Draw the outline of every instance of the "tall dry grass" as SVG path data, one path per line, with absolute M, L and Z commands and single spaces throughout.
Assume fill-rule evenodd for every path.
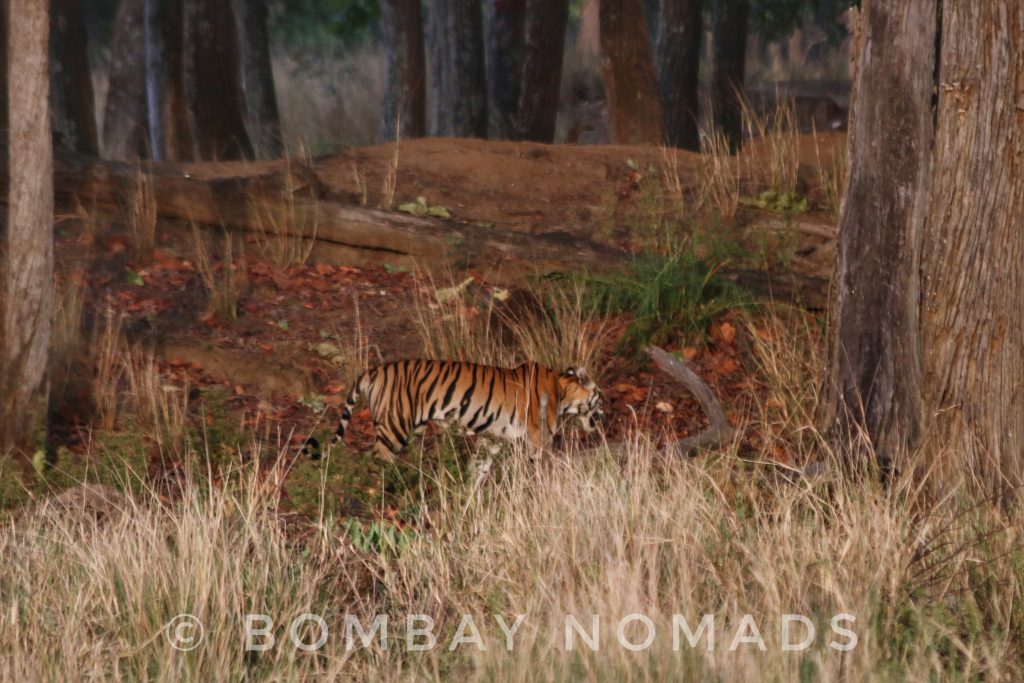
M 83 677 L 165 680 L 271 680 L 334 677 L 387 680 L 469 678 L 476 680 L 932 680 L 1020 680 L 1024 616 L 1018 608 L 1024 575 L 1019 545 L 1004 516 L 959 496 L 936 501 L 921 493 L 920 482 L 903 477 L 885 489 L 870 478 L 789 483 L 748 465 L 732 451 L 701 460 L 666 461 L 645 435 L 635 433 L 620 447 L 568 453 L 540 467 L 517 451 L 477 488 L 429 468 L 423 473 L 442 493 L 422 511 L 425 523 L 402 533 L 401 541 L 358 551 L 347 530 L 328 519 L 313 520 L 302 535 L 289 534 L 256 471 L 244 469 L 236 484 L 220 489 L 191 485 L 182 500 L 168 507 L 148 492 L 125 500 L 99 518 L 76 509 L 43 505 L 0 528 L 0 626 L 6 638 L 0 669 L 5 680 L 76 680 Z M 326 642 L 315 654 L 298 650 L 288 638 L 289 624 L 305 613 L 319 614 L 328 628 Z M 357 618 L 366 629 L 377 614 L 388 618 L 388 649 L 346 645 L 346 617 Z M 634 613 L 649 618 L 654 637 L 648 649 L 629 651 L 615 634 L 621 619 Z M 204 638 L 188 653 L 171 648 L 168 626 L 180 614 L 193 614 L 204 626 Z M 817 631 L 807 650 L 782 650 L 783 614 L 805 614 Z M 276 644 L 264 652 L 246 652 L 246 614 L 269 615 Z M 713 617 L 714 643 L 672 645 L 676 614 L 695 629 L 703 614 Z M 430 617 L 438 646 L 423 652 L 407 650 L 406 625 L 409 614 Z M 577 635 L 572 650 L 566 647 L 567 614 L 588 633 L 599 622 L 599 645 L 594 651 Z M 449 644 L 468 615 L 484 647 Z M 856 646 L 844 653 L 829 646 L 853 641 L 829 626 L 836 614 L 850 615 L 837 625 L 856 633 Z M 510 624 L 525 614 L 508 650 L 497 616 Z M 623 631 L 627 643 L 642 643 L 648 632 L 636 623 Z M 748 614 L 764 643 L 735 643 L 737 634 L 751 636 Z M 320 631 L 308 624 L 297 631 L 305 643 L 315 642 Z M 802 625 L 790 642 L 803 641 Z

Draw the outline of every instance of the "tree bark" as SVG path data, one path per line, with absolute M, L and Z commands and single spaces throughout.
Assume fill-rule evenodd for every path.
M 34 450 L 45 436 L 48 407 L 48 356 L 53 308 L 53 168 L 49 102 L 48 40 L 49 36 L 48 3 L 35 0 L 9 0 L 7 62 L 11 71 L 19 76 L 9 81 L 9 206 L 7 226 L 7 256 L 4 276 L 5 284 L 4 336 L 0 436 L 3 446 Z
M 387 79 L 381 135 L 385 142 L 403 138 L 418 138 L 426 135 L 426 78 L 423 28 L 419 0 L 382 0 L 381 8 L 385 39 L 384 44 L 388 46 Z
M 523 54 L 526 30 L 527 0 L 493 0 L 487 36 L 487 70 L 486 77 L 488 96 L 489 130 L 491 139 L 512 139 L 516 133 L 515 125 L 523 79 Z
M 160 162 L 166 160 L 166 147 L 164 137 L 164 126 L 163 95 L 166 82 L 163 65 L 164 47 L 161 6 L 166 3 L 159 0 L 143 0 L 143 26 L 145 65 L 145 83 L 148 137 L 150 156 L 155 161 Z
M 173 161 L 187 161 L 196 159 L 196 150 L 186 92 L 184 7 L 179 0 L 150 0 L 159 3 L 159 23 L 162 28 L 159 38 L 160 42 L 162 86 L 159 117 L 163 125 L 162 138 L 167 159 Z
M 283 146 L 279 113 L 274 82 L 267 23 L 267 9 L 265 0 L 233 0 L 237 20 L 242 78 L 246 107 L 246 129 L 251 137 L 256 154 L 261 158 L 278 158 L 282 156 Z
M 745 64 L 750 0 L 720 0 L 715 3 L 713 14 L 713 57 L 711 91 L 712 114 L 715 129 L 725 136 L 732 152 L 739 151 L 743 141 L 743 129 L 741 99 L 745 80 Z
M 88 42 L 82 8 L 77 0 L 51 0 L 51 37 L 50 44 L 51 106 L 54 128 L 63 146 L 83 154 L 98 155 L 99 148 L 92 83 L 88 54 Z
M 657 44 L 657 58 L 663 121 L 664 140 L 667 145 L 699 151 L 699 104 L 698 95 L 701 40 L 703 29 L 701 0 L 662 0 L 659 38 Z
M 644 17 L 643 0 L 601 0 L 599 8 L 601 49 L 605 93 L 614 142 L 621 144 L 660 144 L 662 137 L 662 120 L 651 48 Z
M 520 94 L 516 119 L 516 138 L 551 144 L 554 140 L 560 93 L 565 37 L 569 12 L 569 0 L 530 0 L 528 4 Z
M 108 92 L 103 121 L 103 155 L 110 159 L 127 160 L 148 156 L 147 115 L 145 91 L 144 6 L 139 0 L 120 0 L 114 22 L 113 42 L 108 68 Z
M 893 461 L 926 446 L 932 459 L 945 456 L 948 466 L 971 473 L 1000 495 L 1021 482 L 1024 423 L 1024 325 L 1024 136 L 1024 89 L 1024 2 L 944 4 L 940 16 L 931 0 L 875 0 L 865 7 L 863 45 L 851 131 L 851 173 L 840 225 L 829 390 L 830 426 L 840 447 L 850 442 L 850 434 L 865 433 L 880 458 Z
M 432 100 L 432 117 L 431 128 L 435 135 L 444 136 L 487 138 L 487 106 L 481 8 L 479 0 L 432 0 L 429 6 Z
M 244 123 L 244 105 L 236 19 L 231 3 L 223 0 L 185 0 L 184 20 L 185 32 L 185 93 L 191 114 L 193 136 L 198 158 L 208 160 L 252 159 L 254 151 Z

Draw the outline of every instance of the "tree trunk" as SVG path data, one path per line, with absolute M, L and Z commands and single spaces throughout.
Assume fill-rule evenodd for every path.
M 657 57 L 665 144 L 699 151 L 699 133 L 698 122 L 699 103 L 698 96 L 701 38 L 703 31 L 701 0 L 662 0 L 659 38 L 657 45 Z
M 9 0 L 7 61 L 10 71 L 19 76 L 9 80 L 9 205 L 7 227 L 7 260 L 4 276 L 5 284 L 4 335 L 0 436 L 0 444 L 32 451 L 45 436 L 48 407 L 48 355 L 53 307 L 53 166 L 49 103 L 48 41 L 49 36 L 48 3 L 35 0 Z
M 1024 132 L 1020 83 L 1024 83 L 1024 0 L 1001 3 L 944 3 L 940 16 L 931 0 L 875 0 L 865 8 L 862 58 L 851 130 L 851 174 L 840 225 L 830 382 L 833 431 L 842 445 L 852 430 L 864 430 L 879 457 L 892 460 L 926 446 L 931 460 L 947 454 L 950 467 L 974 475 L 1000 495 L 1021 482 L 1024 423 L 1024 324 Z
M 388 47 L 387 80 L 381 135 L 385 142 L 401 138 L 418 138 L 426 135 L 426 79 L 423 29 L 419 0 L 382 0 L 381 8 L 385 39 L 384 44 Z
M 113 42 L 108 67 L 108 92 L 103 121 L 103 153 L 107 158 L 125 160 L 148 156 L 147 117 L 145 90 L 144 5 L 138 0 L 120 0 L 114 22 Z
M 164 45 L 162 26 L 161 6 L 167 2 L 159 0 L 143 0 L 143 24 L 145 67 L 145 83 L 148 137 L 151 158 L 155 161 L 160 162 L 166 160 L 166 147 L 164 139 L 164 115 L 162 98 L 166 82 L 163 65 Z
M 179 0 L 155 0 L 159 5 L 159 25 L 163 28 L 159 37 L 162 43 L 161 75 L 163 80 L 161 91 L 161 109 L 159 117 L 163 124 L 163 137 L 164 150 L 168 159 L 174 161 L 187 161 L 196 159 L 196 151 L 186 93 L 184 8 Z
M 480 0 L 432 0 L 429 6 L 430 42 L 431 46 L 432 128 L 435 135 L 446 136 L 485 138 L 487 133 L 487 110 L 481 10 Z
M 51 38 L 50 42 L 51 106 L 55 131 L 60 137 L 61 145 L 83 154 L 98 155 L 98 139 L 92 83 L 88 54 L 88 42 L 82 9 L 78 0 L 51 0 Z
M 750 0 L 720 0 L 714 4 L 713 39 L 713 57 L 711 91 L 712 114 L 715 129 L 724 135 L 734 153 L 742 146 L 743 132 L 741 97 L 743 92 L 745 76 L 745 62 Z
M 601 0 L 599 8 L 601 50 L 605 93 L 614 142 L 621 144 L 660 144 L 662 137 L 662 121 L 651 48 L 644 16 L 643 0 Z
M 278 158 L 282 156 L 283 149 L 280 120 L 276 97 L 267 24 L 267 9 L 265 0 L 234 0 L 234 8 L 237 18 L 243 90 L 245 94 L 247 130 L 251 137 L 257 155 L 262 158 Z
M 487 71 L 488 109 L 490 121 L 489 131 L 492 139 L 509 139 L 515 136 L 515 126 L 523 78 L 523 54 L 526 28 L 527 0 L 493 0 L 487 36 Z
M 554 140 L 560 93 L 565 37 L 569 12 L 569 0 L 529 0 L 521 81 L 525 87 L 521 87 L 517 115 L 516 138 L 551 144 Z
M 185 92 L 191 114 L 193 135 L 199 159 L 208 160 L 250 159 L 254 157 L 253 148 L 244 124 L 244 105 L 236 19 L 231 3 L 223 0 L 185 0 L 184 20 L 185 32 Z

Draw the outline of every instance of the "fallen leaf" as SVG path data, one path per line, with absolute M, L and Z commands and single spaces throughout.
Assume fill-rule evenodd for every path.
M 444 303 L 453 299 L 454 299 L 462 294 L 468 286 L 474 282 L 474 278 L 471 276 L 458 285 L 451 287 L 439 289 L 435 291 L 435 297 L 438 303 Z
M 656 411 L 657 410 L 664 413 L 670 413 L 674 412 L 674 407 L 669 403 L 664 401 L 660 401 L 655 404 Z
M 731 344 L 735 339 L 737 331 L 734 325 L 728 322 L 723 322 L 719 328 L 720 340 L 727 344 Z
M 693 361 L 699 354 L 698 348 L 690 347 L 686 347 L 682 350 L 681 354 L 684 359 L 688 361 Z

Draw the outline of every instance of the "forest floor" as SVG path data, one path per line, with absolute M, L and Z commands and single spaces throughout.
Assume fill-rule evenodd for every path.
M 226 238 L 159 221 L 152 249 L 137 249 L 137 215 L 92 215 L 81 212 L 60 217 L 56 245 L 60 291 L 74 295 L 67 307 L 78 362 L 92 367 L 68 371 L 52 423 L 59 452 L 50 474 L 39 480 L 29 468 L 6 468 L 3 505 L 10 508 L 28 495 L 73 484 L 105 469 L 97 461 L 126 459 L 144 481 L 162 481 L 182 467 L 153 429 L 140 428 L 131 408 L 96 397 L 98 382 L 113 382 L 119 392 L 131 392 L 128 355 L 152 354 L 160 386 L 168 395 L 184 391 L 178 418 L 192 442 L 224 465 L 271 441 L 294 457 L 306 436 L 329 434 L 360 364 L 417 357 L 425 354 L 423 319 L 454 314 L 437 292 L 473 280 L 455 293 L 458 318 L 480 323 L 506 342 L 508 313 L 539 305 L 528 281 L 508 290 L 489 283 L 487 272 L 450 272 L 447 282 L 391 264 L 379 253 L 362 265 L 338 264 L 250 234 Z M 350 151 L 311 162 L 330 197 L 362 205 L 400 204 L 424 197 L 428 206 L 442 206 L 457 220 L 530 232 L 564 231 L 645 254 L 664 252 L 700 233 L 738 258 L 780 269 L 801 258 L 805 269 L 828 273 L 833 242 L 818 231 L 752 238 L 749 225 L 802 222 L 820 226 L 832 221 L 819 196 L 798 212 L 782 212 L 741 204 L 728 220 L 699 207 L 703 156 L 644 147 L 551 146 L 469 140 L 425 139 Z M 606 437 L 617 440 L 635 427 L 663 441 L 694 435 L 707 421 L 691 395 L 621 341 L 634 316 L 627 312 L 609 312 L 591 321 L 603 330 L 594 369 L 610 406 Z M 755 372 L 750 340 L 772 334 L 749 310 L 718 310 L 702 329 L 669 334 L 665 348 L 686 358 L 721 399 L 732 424 L 750 425 L 766 400 L 764 381 Z M 381 478 L 401 480 L 408 475 L 369 456 L 374 429 L 365 409 L 355 415 L 344 458 L 335 460 L 333 513 L 356 516 L 381 505 Z M 306 492 L 319 475 L 319 465 L 302 461 L 292 468 L 280 491 L 286 506 L 310 514 L 318 505 Z M 801 187 L 810 196 L 815 165 L 842 144 L 842 136 L 801 137 L 797 147 Z M 192 174 L 255 174 L 274 169 L 278 163 L 190 165 Z M 763 449 L 758 427 L 743 431 L 742 450 L 753 456 Z M 116 341 L 104 340 L 105 318 L 117 317 Z M 122 358 L 99 359 L 102 346 L 122 347 Z M 752 144 L 747 161 L 754 166 L 766 152 Z M 767 456 L 787 463 L 791 458 L 778 447 Z M 430 429 L 423 443 L 429 450 L 439 435 Z M 819 327 L 818 313 L 807 312 L 805 324 Z

